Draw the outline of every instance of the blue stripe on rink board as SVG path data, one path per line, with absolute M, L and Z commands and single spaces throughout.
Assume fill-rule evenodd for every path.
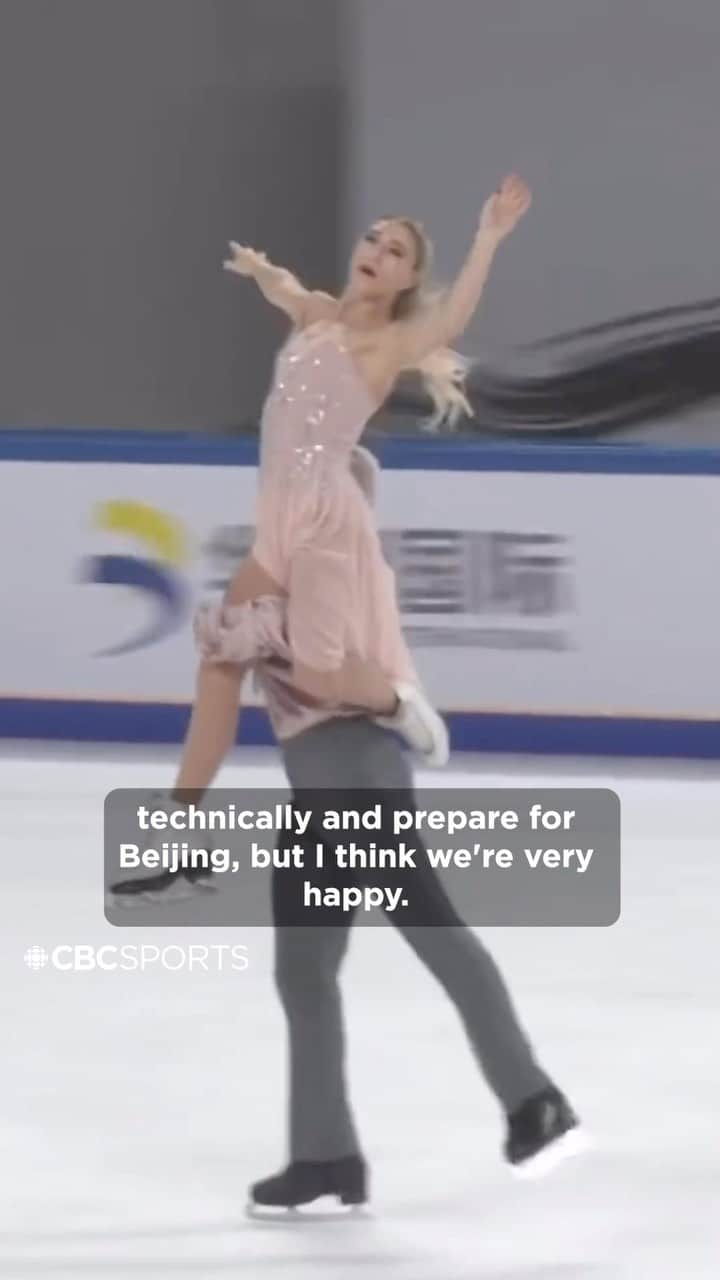
M 720 759 L 720 721 L 664 720 L 609 716 L 605 717 L 456 712 L 447 716 L 454 751 L 495 753 L 500 752 L 561 755 L 594 755 Z M 190 708 L 184 704 L 166 704 L 18 698 L 0 698 L 0 738 L 160 744 L 181 744 L 187 727 Z M 242 710 L 238 743 L 249 746 L 270 745 L 274 742 L 265 711 L 254 706 Z
M 385 468 L 405 470 L 662 475 L 720 475 L 720 449 L 663 447 L 655 444 L 579 444 L 548 442 L 539 444 L 520 442 L 492 443 L 476 440 L 431 437 L 413 438 L 379 435 L 369 435 L 365 442 Z M 143 432 L 132 430 L 0 429 L 0 461 L 151 464 L 213 466 L 257 466 L 258 438 L 201 433 Z

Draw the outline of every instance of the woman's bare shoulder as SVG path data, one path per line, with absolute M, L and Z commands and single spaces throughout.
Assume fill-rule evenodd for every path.
M 325 321 L 334 321 L 337 317 L 339 306 L 338 300 L 330 294 L 320 291 L 311 291 L 307 295 L 303 309 L 302 322 L 299 327 L 304 329 Z

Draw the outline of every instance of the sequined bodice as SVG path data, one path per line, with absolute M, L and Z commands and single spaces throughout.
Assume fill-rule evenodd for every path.
M 283 615 L 291 660 L 317 671 L 337 670 L 347 652 L 368 655 L 394 680 L 417 681 L 400 625 L 392 573 L 384 558 L 372 507 L 353 475 L 349 458 L 376 406 L 337 327 L 324 325 L 294 336 L 279 354 L 262 421 L 260 481 L 257 496 L 253 558 L 286 599 Z M 314 721 L 307 707 L 286 715 L 276 697 L 273 711 L 276 727 L 296 732 Z
M 261 430 L 261 482 L 296 482 L 304 477 L 321 477 L 326 480 L 338 468 L 346 471 L 351 450 L 358 441 L 369 418 L 375 410 L 369 390 L 365 387 L 348 350 L 336 337 L 326 332 L 319 336 L 295 335 L 280 352 L 276 364 L 274 381 L 264 407 Z

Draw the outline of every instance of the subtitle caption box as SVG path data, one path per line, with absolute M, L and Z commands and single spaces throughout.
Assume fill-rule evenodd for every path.
M 608 927 L 618 922 L 621 904 L 621 817 L 619 797 L 610 790 L 595 788 L 426 789 L 419 792 L 314 789 L 298 792 L 278 789 L 211 790 L 200 805 L 190 805 L 172 816 L 152 807 L 148 790 L 116 790 L 105 802 L 105 915 L 117 926 L 239 926 L 352 924 L 439 927 L 450 925 Z M 111 892 L 118 882 L 168 875 L 187 897 L 175 892 L 164 904 Z M 191 888 L 194 873 L 212 868 L 212 876 L 202 876 Z

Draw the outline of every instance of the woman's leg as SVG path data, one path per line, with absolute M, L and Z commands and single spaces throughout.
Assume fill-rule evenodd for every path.
M 224 759 L 234 744 L 237 728 L 241 690 L 246 668 L 236 664 L 218 664 L 202 660 L 198 670 L 193 709 L 176 780 L 172 792 L 172 797 L 186 803 L 199 803 L 205 791 L 211 784 Z
M 215 662 L 205 656 L 199 665 L 193 711 L 172 796 L 185 802 L 198 801 L 212 782 L 225 757 L 233 747 L 235 741 L 243 680 L 251 662 Z M 223 607 L 236 607 L 268 594 L 282 594 L 280 588 L 251 555 L 243 560 L 230 583 L 224 598 Z
M 206 637 L 205 651 L 206 663 L 199 674 L 197 697 L 180 771 L 173 794 L 206 789 L 234 740 L 242 679 L 250 664 L 276 651 L 284 630 L 277 620 L 252 603 L 270 597 L 287 600 L 286 636 L 293 665 L 292 684 L 325 706 L 354 708 L 378 716 L 393 718 L 393 727 L 431 763 L 444 764 L 448 752 L 446 727 L 416 686 L 392 681 L 380 665 L 353 652 L 351 587 L 348 580 L 346 556 L 313 548 L 297 551 L 290 574 L 289 596 L 251 556 L 243 563 L 233 579 L 222 607 L 228 614 Z M 224 679 L 212 677 L 213 667 L 229 668 Z M 233 685 L 232 706 L 224 690 Z
M 376 714 L 392 714 L 398 704 L 397 694 L 389 677 L 376 662 L 360 657 L 371 621 L 366 616 L 365 592 L 351 555 L 324 547 L 309 546 L 297 548 L 290 566 L 287 619 L 288 638 L 293 661 L 293 684 L 325 705 L 355 707 Z

